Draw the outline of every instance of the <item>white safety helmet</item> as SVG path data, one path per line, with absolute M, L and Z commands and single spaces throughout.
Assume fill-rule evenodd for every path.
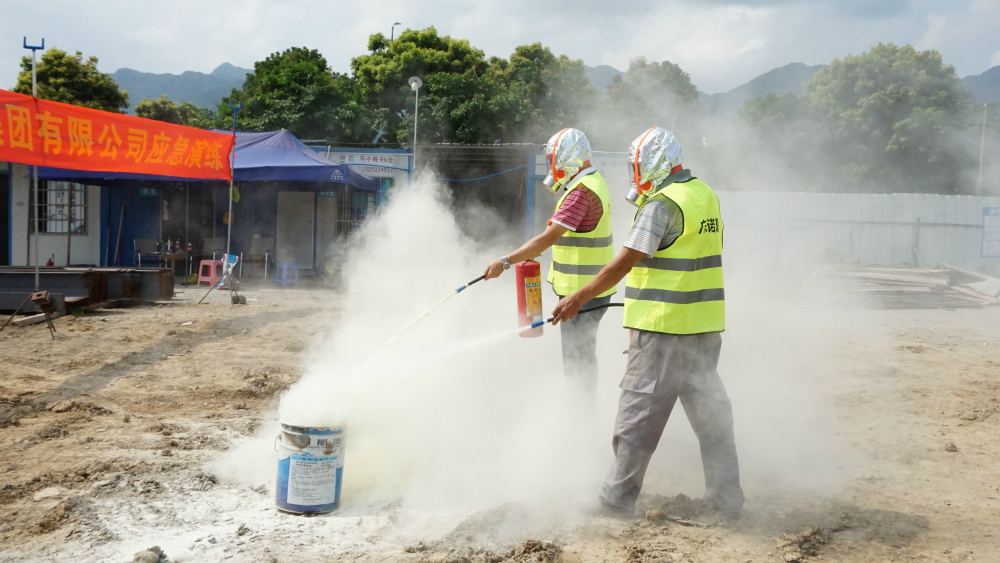
M 628 175 L 630 186 L 626 199 L 636 205 L 640 205 L 640 197 L 647 194 L 665 178 L 681 170 L 684 159 L 684 153 L 677 139 L 670 131 L 654 126 L 635 139 L 629 147 L 628 166 Z
M 583 132 L 574 128 L 566 128 L 551 137 L 547 143 L 545 149 L 546 164 L 548 173 L 543 182 L 554 193 L 558 192 L 562 185 L 588 165 L 591 158 L 591 148 L 588 140 Z

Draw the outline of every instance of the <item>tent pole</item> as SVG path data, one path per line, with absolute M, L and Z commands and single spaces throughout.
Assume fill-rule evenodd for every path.
M 189 237 L 189 182 L 185 182 L 185 238 L 184 236 L 185 244 L 184 250 L 186 254 L 188 248 L 191 248 Z M 188 255 L 186 261 L 188 266 L 185 278 L 185 284 L 186 282 L 186 278 L 190 276 L 191 272 L 191 257 Z
M 236 142 L 236 121 L 237 113 L 241 107 L 241 103 L 234 105 L 230 101 L 229 106 L 233 111 L 233 147 L 230 154 L 231 168 L 231 179 L 229 189 L 228 216 L 226 252 L 224 270 L 231 299 L 233 294 L 233 281 L 230 263 L 231 241 L 232 228 L 234 221 L 232 210 L 235 170 L 234 171 Z

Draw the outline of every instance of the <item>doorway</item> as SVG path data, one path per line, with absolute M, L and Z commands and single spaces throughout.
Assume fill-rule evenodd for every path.
M 315 210 L 315 192 L 278 192 L 277 205 L 276 246 L 276 259 L 278 263 L 295 263 L 299 270 L 309 270 L 313 269 Z

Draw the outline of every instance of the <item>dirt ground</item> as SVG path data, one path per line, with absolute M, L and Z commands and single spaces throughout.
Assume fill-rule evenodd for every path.
M 442 520 L 440 536 L 417 544 L 393 530 L 405 524 L 406 515 L 387 506 L 348 506 L 332 514 L 310 518 L 279 514 L 274 507 L 272 482 L 257 487 L 228 483 L 206 467 L 237 441 L 274 422 L 278 394 L 299 376 L 302 352 L 314 336 L 315 315 L 336 315 L 337 295 L 327 290 L 248 290 L 249 305 L 230 307 L 226 295 L 212 295 L 207 306 L 195 304 L 201 293 L 185 292 L 170 304 L 95 311 L 55 320 L 60 336 L 53 342 L 43 325 L 2 331 L 0 340 L 0 561 L 132 561 L 133 553 L 159 544 L 170 561 L 429 561 L 442 562 L 737 561 L 1000 561 L 1000 308 L 912 311 L 836 311 L 843 322 L 857 327 L 822 372 L 837 375 L 816 380 L 834 400 L 839 434 L 864 471 L 836 494 L 805 499 L 745 485 L 748 498 L 743 517 L 733 524 L 641 516 L 683 490 L 648 490 L 640 500 L 642 510 L 633 521 L 587 516 L 520 536 L 515 527 L 500 534 L 517 516 L 517 506 L 505 506 L 455 521 Z

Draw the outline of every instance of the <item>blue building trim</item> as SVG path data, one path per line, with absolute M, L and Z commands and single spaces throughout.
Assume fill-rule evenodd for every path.
M 100 197 L 99 218 L 100 232 L 99 236 L 100 256 L 99 263 L 106 268 L 108 264 L 109 237 L 111 232 L 110 193 L 110 187 L 104 186 L 100 186 Z
M 330 147 L 329 152 L 346 152 L 369 153 L 405 154 L 410 154 L 410 149 L 389 149 L 367 148 L 334 147 Z M 326 155 L 327 151 L 326 147 L 309 146 L 309 148 L 318 153 Z

